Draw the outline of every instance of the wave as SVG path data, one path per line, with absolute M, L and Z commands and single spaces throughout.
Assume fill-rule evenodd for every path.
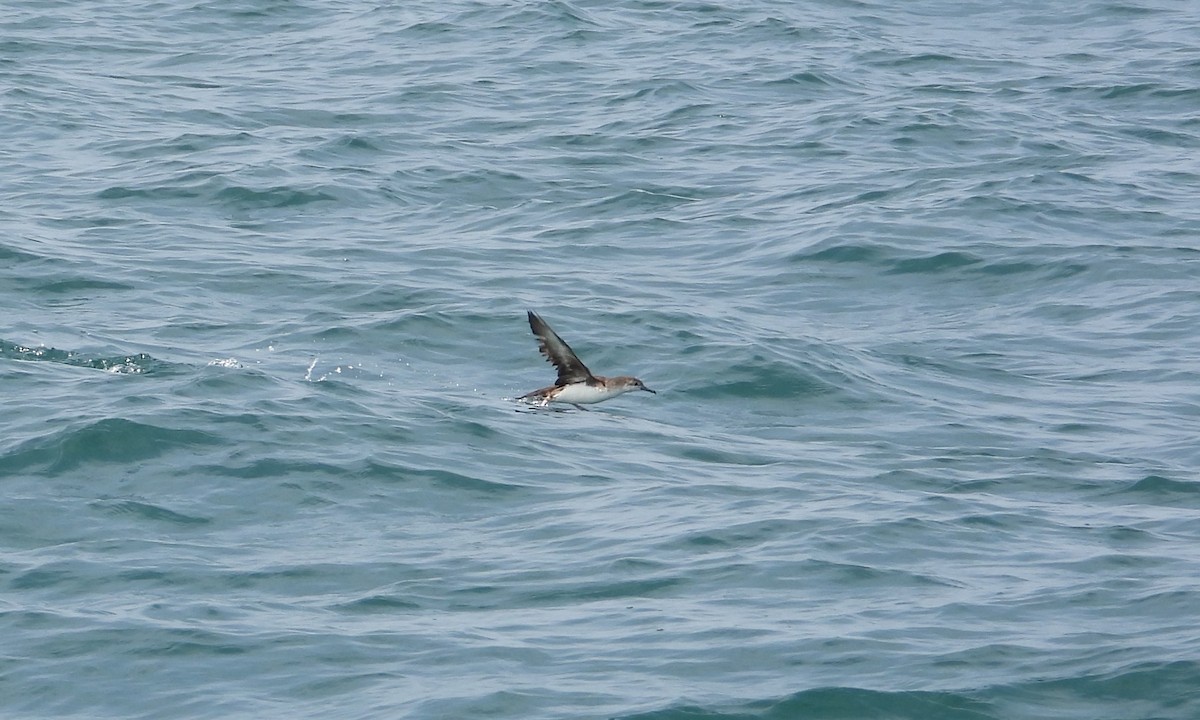
M 157 458 L 173 450 L 201 445 L 208 446 L 219 444 L 220 440 L 212 434 L 204 431 L 171 428 L 120 418 L 106 418 L 101 420 L 60 428 L 46 435 L 28 440 L 0 458 L 0 473 L 15 473 L 39 466 L 52 474 L 71 470 L 90 462 L 132 463 Z
M 850 718 L 886 718 L 890 720 L 999 720 L 1014 717 L 1048 718 L 1057 717 L 1087 717 L 1096 719 L 1138 717 L 1189 718 L 1200 717 L 1200 696 L 1193 690 L 1200 681 L 1200 664 L 1191 660 L 1136 664 L 1113 672 L 1050 680 L 1034 680 L 961 691 L 898 690 L 886 691 L 849 687 L 823 687 L 802 691 L 783 699 L 754 701 L 731 708 L 711 708 L 689 704 L 622 717 L 621 720 L 782 720 L 801 717 L 810 720 L 846 720 Z
M 34 347 L 0 340 L 0 359 L 58 363 L 72 366 L 96 369 L 114 373 L 133 374 L 146 374 L 167 368 L 168 364 L 158 360 L 146 353 L 137 353 L 125 355 L 94 355 L 42 346 Z

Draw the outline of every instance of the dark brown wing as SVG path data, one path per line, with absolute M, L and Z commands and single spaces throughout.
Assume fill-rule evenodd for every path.
M 570 348 L 550 327 L 542 318 L 532 311 L 528 311 L 528 320 L 533 334 L 538 338 L 540 351 L 557 369 L 556 387 L 576 382 L 595 380 L 591 373 Z

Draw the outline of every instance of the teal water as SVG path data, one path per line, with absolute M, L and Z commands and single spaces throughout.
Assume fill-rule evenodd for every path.
M 1200 12 L 1189 2 L 697 2 L 324 3 L 284 1 L 85 3 L 9 1 L 0 15 L 0 399 L 0 716 L 7 718 L 304 718 L 939 719 L 1200 718 Z M 510 399 L 553 379 L 524 321 L 525 309 L 538 309 L 597 373 L 637 375 L 654 389 L 581 411 L 530 411 Z

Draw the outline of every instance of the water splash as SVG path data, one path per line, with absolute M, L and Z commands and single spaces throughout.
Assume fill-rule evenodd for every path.
M 44 346 L 35 347 L 0 341 L 0 358 L 21 361 L 38 361 L 58 363 L 72 366 L 97 369 L 116 374 L 143 374 L 152 372 L 160 367 L 161 363 L 147 353 L 141 353 L 103 357 L 96 357 Z

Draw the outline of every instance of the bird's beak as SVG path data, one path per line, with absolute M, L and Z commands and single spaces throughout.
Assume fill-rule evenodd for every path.
M 649 392 L 653 394 L 657 394 L 655 390 L 653 390 L 648 387 L 643 385 L 640 389 Z

